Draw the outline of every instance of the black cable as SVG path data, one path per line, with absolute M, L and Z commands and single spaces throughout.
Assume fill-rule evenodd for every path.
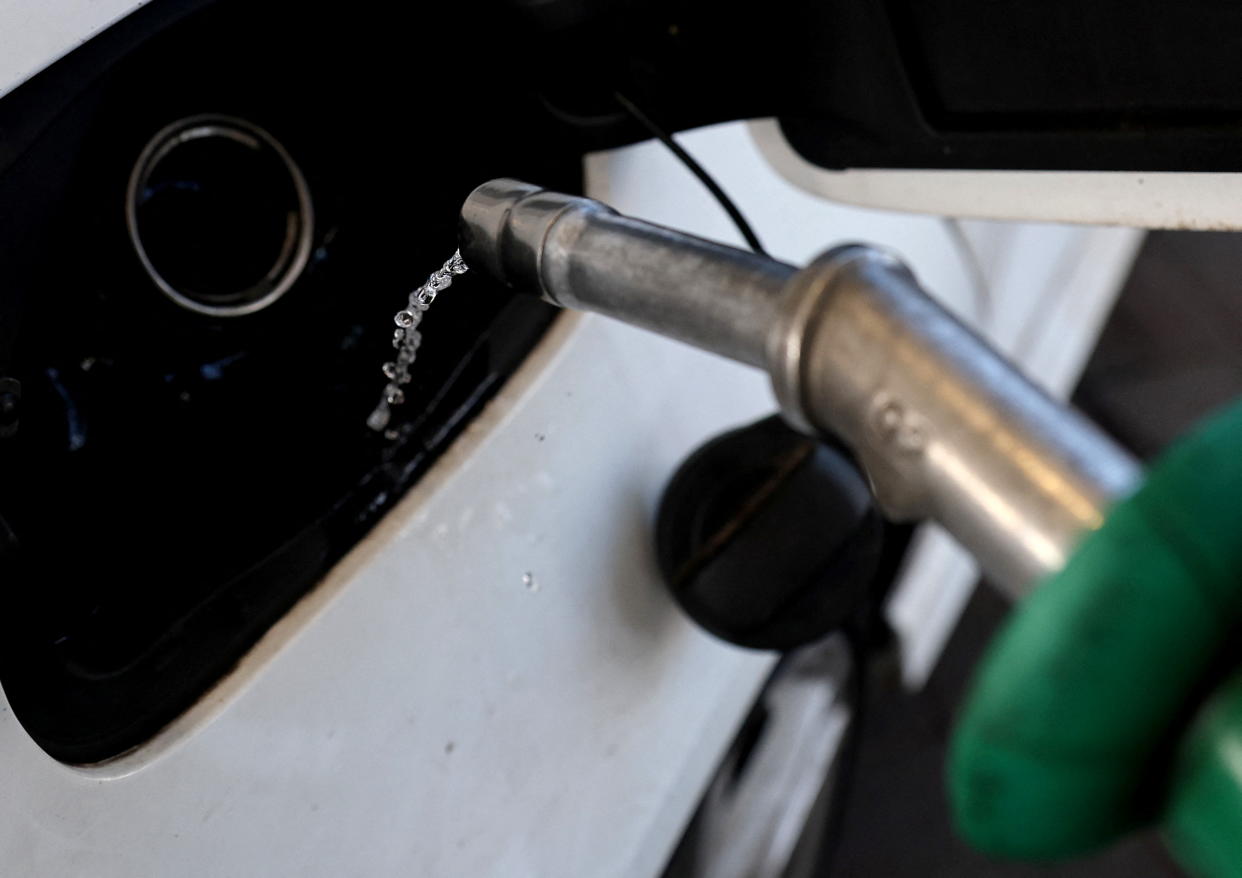
M 725 192 L 704 168 L 681 146 L 665 131 L 631 101 L 619 92 L 614 92 L 615 99 L 637 122 L 668 148 L 709 191 L 728 215 L 750 248 L 757 254 L 768 255 L 757 236 L 741 212 Z

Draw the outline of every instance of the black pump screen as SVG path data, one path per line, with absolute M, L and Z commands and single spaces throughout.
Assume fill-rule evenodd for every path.
M 1057 3 L 1010 0 L 774 0 L 730 3 L 700 0 L 502 0 L 556 37 L 545 47 L 524 42 L 523 63 L 546 65 L 551 103 L 601 145 L 648 136 L 618 109 L 612 93 L 619 90 L 666 129 L 677 130 L 732 119 L 776 116 L 793 149 L 822 168 L 904 168 L 1232 172 L 1242 171 L 1242 51 L 1242 5 L 1226 0 L 1079 0 Z
M 0 583 L 0 681 L 17 716 L 48 753 L 69 761 L 98 761 L 138 744 L 190 704 L 349 549 L 420 475 L 523 358 L 553 318 L 552 309 L 468 275 L 437 303 L 424 324 L 425 338 L 392 442 L 368 430 L 364 422 L 385 381 L 379 366 L 391 356 L 392 316 L 410 290 L 454 251 L 458 205 L 476 184 L 499 175 L 519 176 L 570 192 L 580 188 L 579 153 L 543 135 L 542 110 L 518 75 L 486 69 L 489 43 L 502 38 L 483 18 L 453 4 L 383 5 L 375 15 L 331 15 L 312 3 L 153 3 L 0 102 L 0 377 L 21 381 L 19 427 L 0 443 Z M 186 310 L 162 294 L 143 270 L 127 236 L 123 209 L 128 175 L 145 143 L 169 122 L 202 113 L 226 114 L 259 126 L 281 143 L 305 174 L 315 208 L 312 257 L 293 287 L 269 308 L 247 316 L 216 318 Z M 168 192 L 153 239 L 171 275 L 207 294 L 225 293 L 272 261 L 270 217 L 250 213 L 234 196 L 287 198 L 278 178 L 229 189 L 228 173 L 264 174 L 264 166 L 208 152 L 170 170 L 181 192 Z M 453 33 L 470 32 L 472 75 L 504 86 L 462 104 Z M 178 238 L 223 209 L 242 211 L 236 228 L 214 227 L 212 262 Z M 197 214 L 195 184 L 224 194 Z
M 914 81 L 926 89 L 937 111 L 948 117 L 1002 116 L 1052 119 L 1086 115 L 1097 125 L 1103 117 L 1119 118 L 1219 116 L 1242 112 L 1242 96 L 1237 85 L 1242 75 L 1242 54 L 1230 49 L 1242 31 L 1242 7 L 1234 3 L 1137 3 L 1132 0 L 1101 0 L 1079 3 L 999 3 L 994 0 L 902 0 L 892 3 L 895 24 L 911 43 Z

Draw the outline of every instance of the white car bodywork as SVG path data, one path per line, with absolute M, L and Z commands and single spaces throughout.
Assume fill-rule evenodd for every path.
M 404 500 L 199 703 L 146 745 L 105 765 L 61 765 L 38 748 L 0 700 L 0 770 L 7 791 L 0 804 L 0 873 L 27 876 L 411 875 L 639 878 L 658 874 L 718 760 L 772 665 L 772 657 L 724 646 L 686 622 L 662 590 L 651 555 L 649 526 L 663 485 L 681 459 L 703 439 L 775 408 L 764 378 L 751 370 L 600 318 L 564 314 L 522 368 Z M 941 220 L 835 206 L 789 184 L 764 159 L 744 123 L 687 133 L 682 139 L 734 196 L 775 255 L 799 263 L 844 238 L 881 242 L 904 254 L 927 287 L 969 319 L 978 318 L 980 272 L 991 295 L 984 330 L 1057 393 L 1071 388 L 1141 238 L 1134 231 L 978 223 L 965 228 L 975 254 L 964 253 Z M 628 213 L 731 242 L 736 235 L 707 193 L 656 143 L 587 157 L 588 192 Z M 926 677 L 975 578 L 971 561 L 935 528 L 919 537 L 890 614 L 903 636 L 909 680 Z M 139 4 L 122 0 L 3 0 L 0 10 L 0 93 Z

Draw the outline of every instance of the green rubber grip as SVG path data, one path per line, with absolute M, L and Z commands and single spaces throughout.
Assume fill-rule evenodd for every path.
M 1094 849 L 1156 816 L 1148 764 L 1190 711 L 1189 698 L 1242 611 L 1242 405 L 1236 404 L 1175 445 L 1151 470 L 1139 491 L 1113 508 L 1102 528 L 1086 537 L 1063 571 L 1049 578 L 1023 603 L 990 647 L 950 745 L 948 785 L 958 830 L 976 847 L 1000 857 L 1053 860 Z
M 1169 847 L 1190 872 L 1203 878 L 1242 878 L 1242 673 L 1238 673 L 1206 703 L 1181 743 L 1176 763 L 1164 828 Z

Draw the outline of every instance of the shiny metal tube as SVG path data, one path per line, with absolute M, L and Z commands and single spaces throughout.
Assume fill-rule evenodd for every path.
M 605 314 L 767 370 L 787 418 L 809 431 L 839 434 L 855 449 L 887 514 L 900 519 L 928 517 L 939 522 L 975 555 L 990 580 L 1017 595 L 1063 565 L 1083 533 L 1100 525 L 1110 504 L 1136 487 L 1141 472 L 1131 457 L 1080 415 L 1044 394 L 1004 358 L 927 296 L 901 262 L 883 251 L 858 245 L 831 250 L 802 271 L 766 258 L 623 217 L 598 202 L 543 191 L 515 181 L 498 180 L 476 189 L 462 209 L 462 251 L 467 263 L 558 305 Z
M 991 347 L 925 294 L 909 270 L 890 254 L 871 247 L 852 245 L 829 251 L 797 275 L 785 291 L 783 312 L 769 339 L 770 373 L 787 417 L 811 430 L 837 432 L 855 449 L 887 514 L 904 519 L 926 517 L 936 520 L 973 554 L 991 580 L 1015 595 L 1064 565 L 1083 532 L 1100 527 L 1110 503 L 1136 488 L 1141 472 L 1132 458 L 1083 416 L 1048 396 Z
M 461 251 L 467 263 L 515 286 L 539 292 L 547 301 L 563 307 L 601 313 L 757 367 L 767 368 L 767 333 L 776 316 L 782 290 L 796 269 L 765 257 L 622 216 L 597 201 L 552 193 L 512 180 L 496 180 L 477 188 L 465 203 L 461 215 Z

